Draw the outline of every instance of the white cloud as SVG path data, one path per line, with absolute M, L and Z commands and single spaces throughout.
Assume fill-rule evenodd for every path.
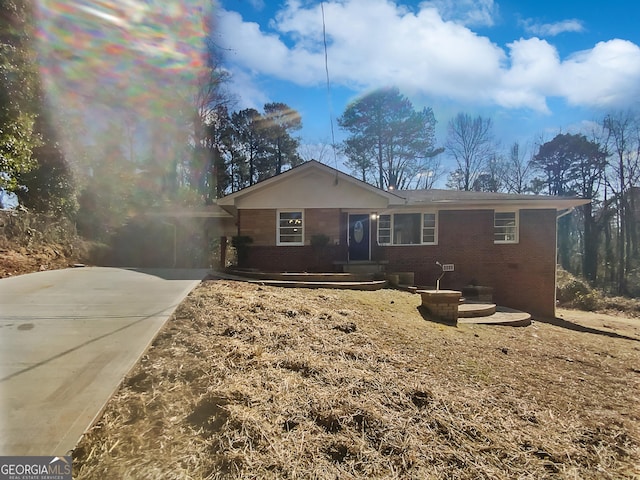
M 443 5 L 451 5 L 452 1 L 439 0 L 421 4 L 419 9 L 411 10 L 390 0 L 337 0 L 324 3 L 331 83 L 357 90 L 393 84 L 408 92 L 483 105 L 498 105 L 509 108 L 526 108 L 548 113 L 547 98 L 559 97 L 574 105 L 589 106 L 619 106 L 638 92 L 640 84 L 640 49 L 632 42 L 617 40 L 599 43 L 592 49 L 561 59 L 555 46 L 540 38 L 518 39 L 502 48 L 485 36 L 480 36 L 459 20 L 443 18 Z M 221 41 L 229 50 L 227 57 L 235 69 L 249 76 L 265 75 L 300 85 L 322 85 L 325 80 L 324 57 L 322 46 L 322 15 L 319 4 L 290 0 L 271 23 L 268 33 L 255 23 L 244 22 L 238 13 L 221 11 L 219 24 Z M 476 8 L 468 11 L 479 18 L 496 10 L 492 0 L 473 2 Z
M 242 70 L 237 69 L 231 72 L 231 80 L 225 87 L 233 100 L 239 102 L 236 106 L 238 109 L 253 108 L 261 112 L 263 105 L 271 101 L 262 89 L 256 83 L 253 76 Z
M 640 93 L 640 48 L 631 42 L 624 40 L 615 39 L 605 42 L 600 42 L 593 49 L 577 53 L 563 63 L 561 75 L 558 80 L 561 93 L 571 104 L 604 107 L 610 106 L 619 107 L 628 105 L 629 98 L 635 101 Z
M 501 71 L 501 80 L 494 97 L 496 102 L 503 107 L 514 108 L 526 107 L 540 111 L 547 112 L 546 96 L 558 94 L 555 82 L 558 76 L 561 62 L 557 51 L 554 47 L 544 40 L 535 38 L 526 40 L 521 39 L 508 45 L 509 51 L 510 67 Z
M 218 31 L 221 45 L 227 49 L 226 59 L 252 72 L 289 79 L 296 83 L 312 83 L 316 78 L 317 69 L 321 66 L 320 59 L 314 54 L 302 48 L 289 49 L 278 35 L 262 31 L 259 24 L 252 22 L 244 22 L 237 12 L 222 11 L 219 16 Z
M 421 8 L 426 8 L 433 7 L 437 9 L 440 15 L 444 20 L 458 23 L 468 26 L 493 26 L 495 22 L 494 19 L 497 14 L 498 8 L 493 0 L 427 0 L 421 4 Z
M 534 23 L 530 20 L 524 21 L 525 30 L 531 34 L 544 37 L 551 37 L 556 36 L 562 33 L 569 32 L 577 33 L 582 32 L 585 30 L 584 26 L 580 20 L 574 19 L 570 19 L 559 22 L 544 24 Z
M 249 0 L 250 4 L 252 5 L 254 9 L 259 10 L 263 10 L 265 6 L 264 0 Z

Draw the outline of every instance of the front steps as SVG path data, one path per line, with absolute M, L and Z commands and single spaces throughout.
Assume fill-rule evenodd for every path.
M 484 297 L 482 302 L 476 300 L 470 301 L 465 298 L 460 298 L 458 308 L 457 324 L 484 324 L 514 326 L 527 326 L 531 324 L 531 315 L 527 313 L 505 307 L 501 307 L 491 302 L 492 297 Z M 400 288 L 405 288 L 409 291 L 415 293 L 420 293 L 421 290 L 435 290 L 431 287 L 400 286 Z M 487 287 L 479 287 L 486 289 Z
M 321 288 L 348 289 L 370 291 L 379 290 L 387 286 L 387 280 L 381 278 L 379 267 L 367 262 L 366 264 L 356 265 L 355 272 L 332 273 L 294 272 L 262 272 L 254 270 L 236 269 L 230 269 L 223 273 L 217 273 L 215 276 L 227 279 L 249 281 L 272 286 L 302 288 Z M 458 308 L 458 324 L 486 324 L 497 325 L 526 326 L 531 324 L 531 317 L 528 313 L 497 306 L 489 301 L 485 302 L 471 302 L 462 298 Z M 420 287 L 411 286 L 401 283 L 396 285 L 396 277 L 392 283 L 395 288 L 407 290 L 415 294 Z M 402 272 L 391 276 L 400 276 L 403 280 L 411 278 L 406 273 Z
M 370 272 L 358 273 L 317 273 L 295 272 L 291 273 L 285 272 L 262 272 L 253 270 L 235 269 L 230 269 L 224 274 L 218 274 L 230 279 L 234 279 L 257 282 L 264 285 L 283 287 L 300 288 L 318 288 L 345 289 L 369 291 L 374 291 L 384 288 L 387 284 L 386 279 L 380 279 L 378 275 Z
M 492 303 L 461 303 L 458 307 L 458 318 L 472 318 L 487 317 L 493 315 L 496 311 L 496 305 Z
M 518 327 L 531 325 L 531 315 L 527 313 L 505 307 L 494 306 L 495 308 L 495 312 L 487 316 L 468 316 L 464 317 L 459 315 L 458 324 L 477 324 L 498 325 Z M 473 306 L 473 304 L 462 304 L 461 307 L 464 305 L 469 305 Z

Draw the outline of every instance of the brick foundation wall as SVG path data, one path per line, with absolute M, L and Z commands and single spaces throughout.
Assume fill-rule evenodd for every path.
M 320 251 L 312 246 L 297 246 L 293 247 L 279 246 L 252 246 L 249 250 L 247 265 L 253 268 L 268 272 L 342 272 L 341 266 L 333 264 L 334 259 L 341 258 L 346 258 L 346 245 L 337 245 L 328 246 Z

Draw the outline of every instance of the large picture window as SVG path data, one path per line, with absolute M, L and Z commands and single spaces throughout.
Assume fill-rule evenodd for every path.
M 297 210 L 299 211 L 278 211 L 278 232 L 277 245 L 288 245 L 290 246 L 304 245 L 304 218 L 303 211 Z
M 381 245 L 406 245 L 437 244 L 437 217 L 436 213 L 398 213 L 393 215 L 389 214 L 380 215 L 378 219 L 378 243 Z
M 507 243 L 518 243 L 518 217 L 517 212 L 494 212 L 494 243 L 498 243 L 502 244 Z

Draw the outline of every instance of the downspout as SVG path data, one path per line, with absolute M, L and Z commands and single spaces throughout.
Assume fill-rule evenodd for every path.
M 556 312 L 557 298 L 557 288 L 558 282 L 557 278 L 558 254 L 558 220 L 572 213 L 575 209 L 575 207 L 570 207 L 570 208 L 561 213 L 557 215 L 556 220 L 555 250 L 555 257 L 554 280 L 554 317 Z

